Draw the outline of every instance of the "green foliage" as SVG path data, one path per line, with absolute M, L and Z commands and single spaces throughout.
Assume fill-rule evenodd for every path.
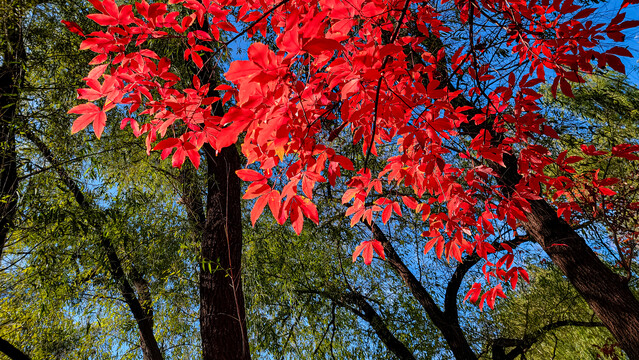
M 549 265 L 529 267 L 531 281 L 529 285 L 524 285 L 500 304 L 493 312 L 484 314 L 481 331 L 486 341 L 484 359 L 491 359 L 491 347 L 496 339 L 535 339 L 525 353 L 525 359 L 596 359 L 602 355 L 599 349 L 614 342 L 608 330 L 602 326 L 563 326 L 547 331 L 539 331 L 550 325 L 568 321 L 588 323 L 598 323 L 596 316 L 567 280 L 562 277 L 558 270 Z
M 107 133 L 101 142 L 97 142 L 90 136 L 70 135 L 71 118 L 65 113 L 75 101 L 75 89 L 86 72 L 87 54 L 77 51 L 80 39 L 67 31 L 60 22 L 61 18 L 75 21 L 90 29 L 85 11 L 88 7 L 83 2 L 60 1 L 33 5 L 26 10 L 22 22 L 27 58 L 19 111 L 22 127 L 18 128 L 18 157 L 20 182 L 18 210 L 2 259 L 0 275 L 0 336 L 35 359 L 137 359 L 141 357 L 138 329 L 110 269 L 102 242 L 105 238 L 113 245 L 131 282 L 146 280 L 151 297 L 147 304 L 153 306 L 157 339 L 168 357 L 178 359 L 191 359 L 199 354 L 197 328 L 197 256 L 189 236 L 190 231 L 183 209 L 177 202 L 179 193 L 174 186 L 176 173 L 156 157 L 148 157 L 137 139 L 124 132 Z M 59 174 L 60 167 L 80 188 L 89 206 L 80 206 Z M 54 166 L 44 155 L 34 138 L 48 148 L 59 166 Z
M 73 105 L 82 74 L 86 74 L 87 53 L 77 51 L 79 39 L 62 28 L 60 18 L 79 22 L 85 30 L 96 26 L 87 21 L 84 2 L 62 0 L 46 3 L 33 3 L 25 12 L 22 25 L 28 54 L 19 113 L 25 127 L 17 131 L 21 181 L 19 208 L 0 268 L 0 336 L 36 359 L 140 359 L 138 330 L 109 267 L 101 241 L 105 238 L 114 246 L 131 281 L 139 277 L 147 281 L 154 314 L 156 336 L 168 359 L 194 359 L 199 356 L 197 272 L 200 263 L 193 230 L 180 203 L 176 172 L 154 156 L 148 158 L 140 141 L 125 132 L 107 130 L 100 142 L 88 133 L 69 136 L 72 119 L 65 113 Z M 362 225 L 351 229 L 338 199 L 333 199 L 330 188 L 323 184 L 317 203 L 323 216 L 319 226 L 306 226 L 300 238 L 265 215 L 253 229 L 245 225 L 244 281 L 252 350 L 254 358 L 299 359 L 386 359 L 391 356 L 369 324 L 357 315 L 358 308 L 345 300 L 350 293 L 360 293 L 377 312 L 394 335 L 419 358 L 451 358 L 444 341 L 399 277 L 377 258 L 370 267 L 353 264 L 348 254 L 362 241 L 370 239 L 370 231 Z M 591 311 L 554 269 L 542 266 L 530 269 L 533 282 L 500 303 L 495 312 L 480 313 L 475 306 L 462 302 L 464 286 L 458 295 L 463 326 L 473 346 L 490 358 L 490 342 L 501 337 L 520 339 L 553 322 L 564 320 L 593 321 Z M 639 132 L 639 92 L 617 75 L 606 74 L 574 88 L 575 100 L 559 96 L 556 102 L 545 104 L 563 136 L 557 150 L 569 149 L 571 155 L 579 154 L 578 145 L 587 142 L 605 148 L 621 141 L 636 143 Z M 422 222 L 406 213 L 404 218 L 393 220 L 387 231 L 401 256 L 415 266 L 411 269 L 439 303 L 443 302 L 446 281 L 455 269 L 453 265 L 423 253 Z M 596 358 L 598 348 L 608 344 L 609 334 L 600 328 L 564 327 L 544 333 L 525 354 L 528 359 Z M 33 133 L 53 152 L 63 169 L 79 184 L 91 207 L 80 207 L 40 149 L 27 137 L 27 132 Z M 633 169 L 591 158 L 583 169 L 606 168 L 608 175 L 628 179 Z M 156 51 L 172 58 L 181 57 L 180 43 L 154 43 Z M 472 333 L 478 322 L 483 326 L 480 334 Z M 246 225 L 251 204 L 245 203 Z M 467 277 L 472 281 L 478 274 L 471 272 Z

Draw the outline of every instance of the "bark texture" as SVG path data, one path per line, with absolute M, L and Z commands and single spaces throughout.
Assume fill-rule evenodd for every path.
M 586 243 L 584 239 L 575 232 L 569 224 L 557 217 L 555 209 L 543 201 L 535 201 L 531 203 L 532 212 L 527 214 L 528 222 L 523 225 L 527 231 L 542 247 L 557 266 L 581 295 L 602 322 L 615 337 L 630 359 L 639 359 L 639 302 L 630 290 L 627 281 L 612 271 L 607 265 L 603 263 Z
M 207 185 L 206 218 L 202 235 L 201 251 L 202 267 L 200 274 L 200 319 L 203 360 L 239 360 L 250 359 L 250 355 L 245 318 L 245 310 L 241 279 L 242 232 L 240 195 L 241 191 L 241 181 L 234 172 L 240 168 L 240 158 L 235 146 L 225 148 L 216 156 L 211 146 L 205 146 L 206 163 L 209 177 Z
M 530 201 L 531 209 L 530 213 L 526 214 L 527 222 L 522 223 L 529 236 L 538 243 L 584 299 L 600 320 L 613 335 L 630 359 L 639 359 L 639 301 L 631 291 L 626 280 L 611 270 L 595 253 L 581 236 L 565 221 L 557 216 L 556 210 L 545 200 Z M 504 155 L 505 166 L 493 165 L 493 169 L 500 175 L 499 181 L 504 185 L 503 194 L 509 197 L 521 179 L 517 169 L 517 158 L 513 155 Z

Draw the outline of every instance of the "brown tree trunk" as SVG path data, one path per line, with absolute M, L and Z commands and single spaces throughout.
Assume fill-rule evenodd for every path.
M 586 243 L 583 238 L 576 233 L 569 224 L 557 217 L 555 209 L 544 201 L 532 201 L 531 206 L 531 213 L 527 214 L 528 222 L 524 224 L 524 228 L 542 247 L 548 255 L 581 295 L 602 322 L 617 340 L 630 359 L 639 359 L 639 302 L 630 290 L 627 281 L 612 271 L 607 265 L 603 263 Z
M 524 228 L 532 239 L 539 244 L 588 304 L 608 330 L 612 333 L 630 359 L 639 359 L 639 301 L 629 289 L 627 280 L 615 273 L 604 263 L 599 258 L 580 235 L 567 223 L 557 216 L 556 210 L 544 200 L 530 201 L 531 211 L 526 215 L 528 221 L 523 223 Z M 504 155 L 505 168 L 494 164 L 493 169 L 500 175 L 499 181 L 504 185 L 503 191 L 505 196 L 510 197 L 521 178 L 517 170 L 517 159 L 512 155 Z
M 249 347 L 246 326 L 244 300 L 241 283 L 242 227 L 240 196 L 241 190 L 240 180 L 234 172 L 240 168 L 240 158 L 235 146 L 225 148 L 217 156 L 210 146 L 205 145 L 204 149 L 208 174 L 206 208 L 206 219 L 202 235 L 201 250 L 202 267 L 200 274 L 200 322 L 203 360 L 241 360 L 250 359 Z

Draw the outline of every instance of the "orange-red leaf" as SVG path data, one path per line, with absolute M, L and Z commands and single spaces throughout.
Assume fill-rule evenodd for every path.
M 369 266 L 372 262 L 373 255 L 373 251 L 379 255 L 384 261 L 385 259 L 384 250 L 382 245 L 378 240 L 374 239 L 373 240 L 365 241 L 361 242 L 359 246 L 357 246 L 353 254 L 352 259 L 354 263 L 361 254 L 365 264 Z

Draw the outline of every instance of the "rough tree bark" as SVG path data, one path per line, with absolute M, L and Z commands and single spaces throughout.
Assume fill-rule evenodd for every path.
M 206 212 L 205 212 L 196 172 L 194 168 L 186 166 L 181 169 L 177 180 L 181 183 L 182 200 L 195 232 L 194 238 L 200 245 L 201 268 L 199 281 L 200 291 L 200 328 L 203 359 L 250 359 L 250 355 L 246 328 L 244 302 L 241 284 L 241 260 L 242 240 L 240 190 L 240 183 L 234 171 L 239 169 L 240 159 L 235 147 L 226 149 L 216 156 L 210 147 L 205 148 L 207 184 Z
M 201 250 L 202 266 L 200 274 L 200 319 L 203 360 L 231 360 L 250 359 L 250 355 L 245 317 L 245 310 L 241 279 L 242 230 L 241 217 L 241 183 L 234 171 L 240 169 L 240 157 L 234 145 L 224 149 L 216 156 L 212 148 L 205 146 L 205 154 L 208 173 L 206 208 L 206 219 L 202 236 Z

